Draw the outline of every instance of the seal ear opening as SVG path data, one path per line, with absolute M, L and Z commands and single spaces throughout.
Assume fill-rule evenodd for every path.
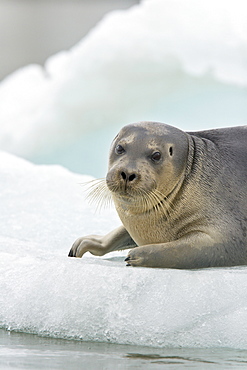
M 173 154 L 173 148 L 172 145 L 169 149 L 169 153 L 171 157 Z

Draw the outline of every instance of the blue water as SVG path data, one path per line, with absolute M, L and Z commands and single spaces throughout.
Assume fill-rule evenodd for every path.
M 28 334 L 11 332 L 0 330 L 0 369 L 32 369 L 39 370 L 43 369 L 76 370 L 80 368 L 90 370 L 114 370 L 137 369 L 147 369 L 151 370 L 166 369 L 173 370 L 185 368 L 205 370 L 210 369 L 246 369 L 247 365 L 247 351 L 243 350 L 236 350 L 224 348 L 220 349 L 170 348 L 159 348 L 136 346 L 117 345 L 113 344 L 86 342 L 40 337 Z

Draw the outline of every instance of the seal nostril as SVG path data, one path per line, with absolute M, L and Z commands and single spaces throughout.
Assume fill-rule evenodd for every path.
M 136 176 L 137 175 L 133 174 L 129 176 L 129 181 L 133 181 L 136 177 Z
M 125 173 L 123 172 L 121 172 L 121 175 L 124 180 L 126 180 L 127 177 Z
M 123 180 L 131 182 L 132 181 L 136 178 L 136 174 L 134 174 L 128 175 L 128 173 L 126 174 L 123 170 L 120 174 L 120 176 L 121 176 Z

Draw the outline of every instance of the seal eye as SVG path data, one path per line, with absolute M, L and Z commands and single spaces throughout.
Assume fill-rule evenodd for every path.
M 120 145 L 117 145 L 115 149 L 115 153 L 119 155 L 124 153 L 125 152 L 124 148 Z
M 161 153 L 160 152 L 156 152 L 152 154 L 151 159 L 153 162 L 157 162 L 160 161 L 161 157 Z

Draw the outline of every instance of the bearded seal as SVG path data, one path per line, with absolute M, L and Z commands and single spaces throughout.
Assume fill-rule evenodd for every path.
M 68 256 L 81 257 L 87 250 L 96 255 L 103 255 L 111 251 L 132 248 L 126 259 L 128 266 L 188 269 L 242 265 L 247 264 L 247 126 L 218 129 L 194 132 L 184 132 L 172 126 L 155 122 L 141 122 L 125 126 L 114 139 L 110 151 L 109 168 L 106 179 L 106 184 L 110 191 L 117 211 L 123 225 L 105 236 L 95 235 L 79 238 L 73 245 Z

